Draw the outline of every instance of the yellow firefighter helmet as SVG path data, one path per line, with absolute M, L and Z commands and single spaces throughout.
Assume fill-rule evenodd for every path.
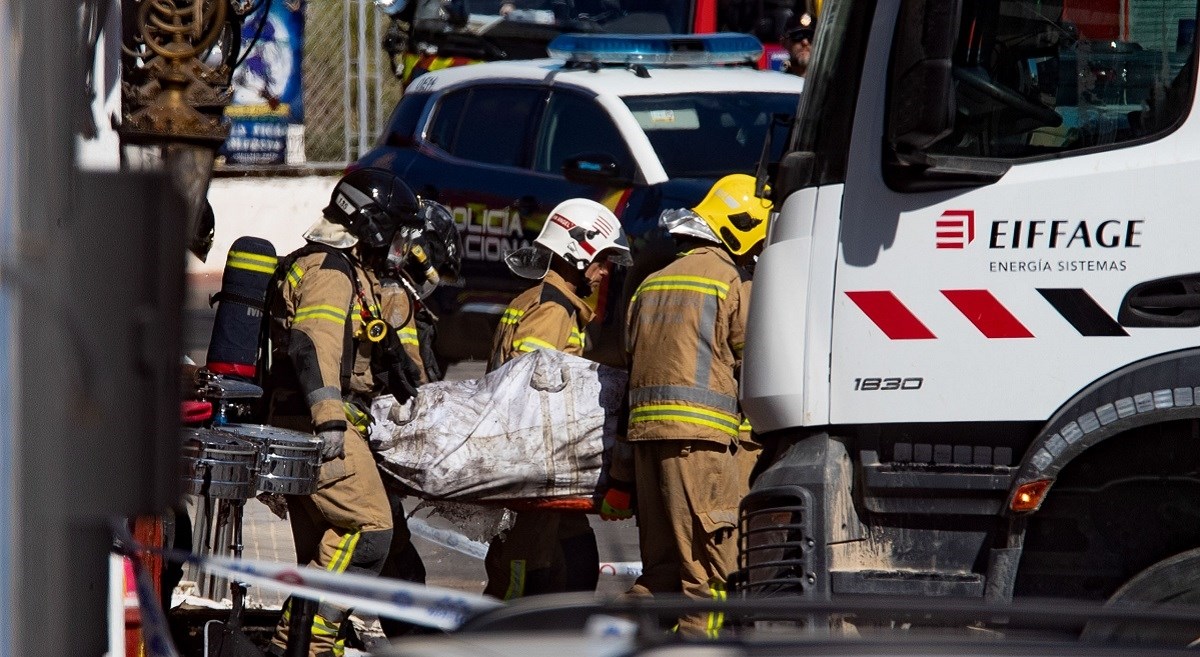
M 769 200 L 755 196 L 756 180 L 747 174 L 731 174 L 717 181 L 702 201 L 693 209 L 708 225 L 733 255 L 742 255 L 751 250 L 765 238 L 768 218 L 772 205 Z

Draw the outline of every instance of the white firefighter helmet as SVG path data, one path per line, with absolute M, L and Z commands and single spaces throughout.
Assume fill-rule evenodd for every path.
M 576 198 L 562 202 L 550 212 L 533 246 L 521 248 L 509 254 L 504 261 L 517 276 L 533 279 L 542 279 L 549 270 L 552 256 L 557 255 L 581 272 L 599 256 L 603 255 L 615 264 L 626 266 L 632 263 L 627 239 L 618 219 L 608 208 L 590 199 Z

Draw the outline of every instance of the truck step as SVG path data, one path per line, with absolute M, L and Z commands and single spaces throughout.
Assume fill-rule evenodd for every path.
M 837 594 L 863 594 L 932 597 L 982 597 L 984 592 L 985 576 L 975 573 L 951 573 L 932 571 L 901 571 L 864 570 L 860 571 L 831 571 L 832 593 Z

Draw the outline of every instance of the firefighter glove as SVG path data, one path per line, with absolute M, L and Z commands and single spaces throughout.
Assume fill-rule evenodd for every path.
M 329 461 L 333 459 L 344 455 L 344 431 L 338 430 L 327 430 L 319 433 L 318 436 L 322 442 L 322 461 Z
M 627 490 L 614 486 L 607 489 L 600 508 L 600 517 L 607 521 L 626 520 L 633 516 L 631 493 Z
M 373 372 L 376 377 L 396 399 L 401 405 L 416 396 L 421 377 L 420 369 L 404 349 L 394 328 L 389 327 L 385 336 L 374 344 L 371 363 Z

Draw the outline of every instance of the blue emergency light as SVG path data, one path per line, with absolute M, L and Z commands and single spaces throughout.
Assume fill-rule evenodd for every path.
M 738 33 L 717 33 L 702 35 L 674 35 L 670 34 L 650 35 L 570 34 L 559 35 L 547 47 L 550 57 L 574 64 L 687 66 L 701 66 L 731 64 L 756 64 L 764 50 L 762 45 L 754 36 Z

